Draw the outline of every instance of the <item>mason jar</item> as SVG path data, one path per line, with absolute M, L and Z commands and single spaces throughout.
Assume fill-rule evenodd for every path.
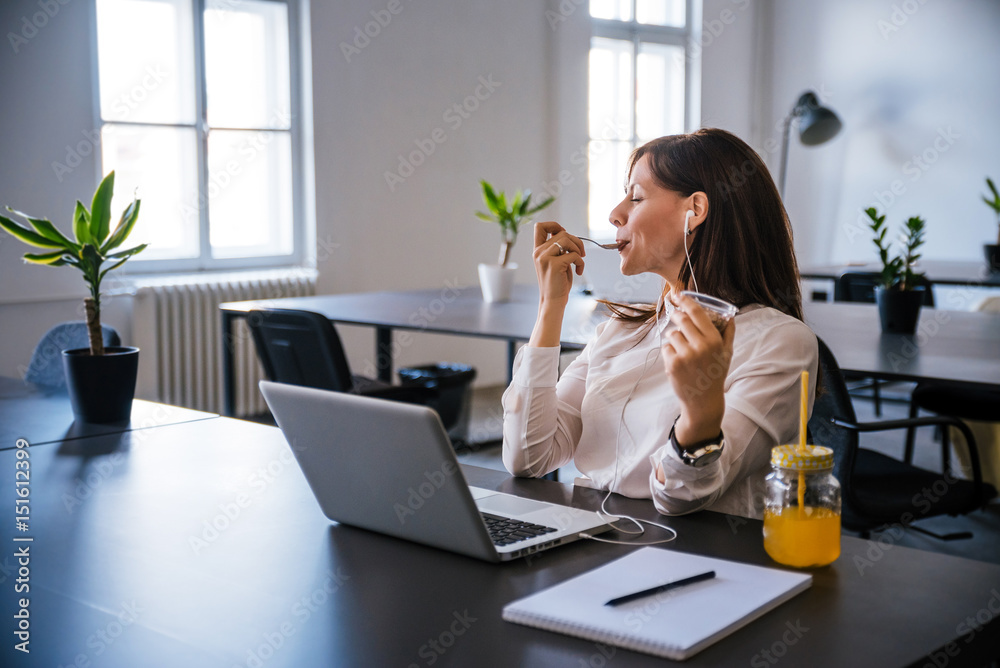
M 832 473 L 834 463 L 833 452 L 830 447 L 783 445 L 773 448 L 771 460 L 772 470 L 766 478 L 766 500 L 763 529 L 764 548 L 771 558 L 782 564 L 799 568 L 823 566 L 834 562 L 840 555 L 841 515 L 841 486 Z

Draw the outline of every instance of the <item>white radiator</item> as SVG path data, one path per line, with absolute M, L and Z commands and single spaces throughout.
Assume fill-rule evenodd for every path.
M 306 296 L 315 294 L 315 276 L 308 273 L 281 272 L 277 274 L 234 275 L 209 279 L 203 278 L 165 283 L 144 283 L 137 285 L 133 310 L 133 344 L 141 349 L 136 394 L 140 398 L 220 414 L 223 406 L 221 321 L 219 305 L 224 302 Z M 236 417 L 242 417 L 264 413 L 268 410 L 258 389 L 258 381 L 264 377 L 245 320 L 237 319 L 234 326 L 233 350 Z

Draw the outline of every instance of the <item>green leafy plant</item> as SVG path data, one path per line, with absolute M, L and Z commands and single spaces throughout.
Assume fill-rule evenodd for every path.
M 101 283 L 109 271 L 118 268 L 131 257 L 145 249 L 146 243 L 124 251 L 112 252 L 123 244 L 133 229 L 138 217 L 141 201 L 136 199 L 126 208 L 114 230 L 110 230 L 111 206 L 115 176 L 113 170 L 103 180 L 94 194 L 90 212 L 77 200 L 73 218 L 73 239 L 68 238 L 48 220 L 36 218 L 7 207 L 8 211 L 28 221 L 30 228 L 0 215 L 0 227 L 24 243 L 47 250 L 41 253 L 24 254 L 25 261 L 50 266 L 74 266 L 82 272 L 91 295 L 84 300 L 91 355 L 104 355 L 100 318 Z
M 509 203 L 504 191 L 497 192 L 487 181 L 481 179 L 482 195 L 489 213 L 477 211 L 476 216 L 481 219 L 490 222 L 498 223 L 501 228 L 501 246 L 498 263 L 502 266 L 506 266 L 520 227 L 527 221 L 531 215 L 547 207 L 554 201 L 555 197 L 549 197 L 536 206 L 531 206 L 531 190 L 516 191 Z
M 911 290 L 921 285 L 925 274 L 913 271 L 913 265 L 921 256 L 917 251 L 924 242 L 925 221 L 919 217 L 911 217 L 905 223 L 905 233 L 900 237 L 905 252 L 890 259 L 889 255 L 891 244 L 885 241 L 888 228 L 885 224 L 885 214 L 880 216 L 873 206 L 864 211 L 871 220 L 870 227 L 873 234 L 873 240 L 878 250 L 882 266 L 880 282 L 885 289 Z
M 992 200 L 986 196 L 983 196 L 983 200 L 994 212 L 996 214 L 998 227 L 998 245 L 1000 245 L 1000 193 L 992 180 L 987 176 L 986 181 L 992 195 Z

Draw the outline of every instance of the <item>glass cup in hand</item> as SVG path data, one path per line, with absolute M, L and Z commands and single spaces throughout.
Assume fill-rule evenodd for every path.
M 726 327 L 728 322 L 735 316 L 738 310 L 736 306 L 723 300 L 702 293 L 691 291 L 683 291 L 679 294 L 690 298 L 700 305 L 711 320 L 716 329 L 722 334 Z

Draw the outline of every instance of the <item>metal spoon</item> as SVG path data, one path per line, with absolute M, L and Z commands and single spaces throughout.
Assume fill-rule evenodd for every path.
M 595 244 L 603 249 L 611 249 L 618 250 L 619 246 L 618 242 L 609 243 L 603 244 L 596 241 L 592 239 L 585 237 L 579 236 L 578 238 L 585 241 L 588 241 Z

